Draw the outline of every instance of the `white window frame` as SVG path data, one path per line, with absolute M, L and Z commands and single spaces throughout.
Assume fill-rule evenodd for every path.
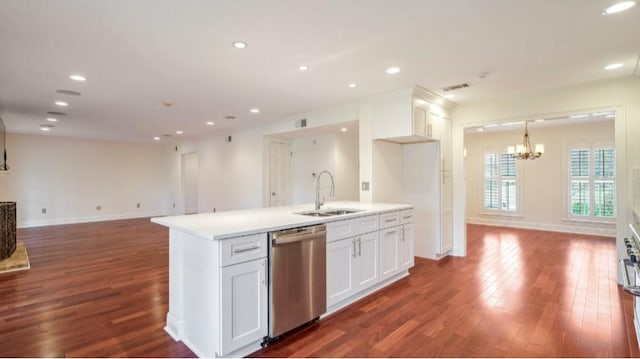
M 506 144 L 505 146 L 485 148 L 482 155 L 482 161 L 480 179 L 481 177 L 480 192 L 480 196 L 481 214 L 511 217 L 521 217 L 523 208 L 522 183 L 521 166 L 519 160 L 515 159 L 515 177 L 514 175 L 516 195 L 515 199 L 516 203 L 516 211 L 502 209 L 502 184 L 503 180 L 501 168 L 500 156 L 508 153 Z M 485 156 L 488 154 L 498 154 L 498 175 L 497 179 L 498 185 L 498 198 L 499 208 L 494 209 L 486 208 L 485 199 L 485 183 L 487 179 L 485 176 Z
M 570 221 L 598 223 L 615 223 L 617 215 L 617 183 L 616 179 L 617 165 L 617 151 L 614 143 L 610 142 L 584 142 L 569 145 L 565 153 L 566 159 L 565 167 L 567 172 L 565 187 L 566 192 L 565 203 L 567 217 Z M 596 149 L 614 149 L 614 174 L 612 178 L 614 189 L 613 203 L 614 215 L 613 217 L 594 216 L 595 206 L 595 182 L 603 179 L 595 178 L 595 162 L 593 156 Z M 583 179 L 589 183 L 589 215 L 576 215 L 572 213 L 571 191 L 572 181 L 574 178 L 571 173 L 571 151 L 577 149 L 588 149 L 589 171 L 589 176 Z

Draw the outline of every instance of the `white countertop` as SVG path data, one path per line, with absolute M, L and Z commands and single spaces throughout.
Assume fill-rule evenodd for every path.
M 178 229 L 206 239 L 216 240 L 258 233 L 275 231 L 284 229 L 343 220 L 373 214 L 413 208 L 412 205 L 404 204 L 370 203 L 347 201 L 340 201 L 338 202 L 329 202 L 322 206 L 322 210 L 333 209 L 358 209 L 363 211 L 350 214 L 322 217 L 315 217 L 296 214 L 294 212 L 309 211 L 315 209 L 313 204 L 232 211 L 152 218 L 152 222 L 166 226 L 172 229 Z

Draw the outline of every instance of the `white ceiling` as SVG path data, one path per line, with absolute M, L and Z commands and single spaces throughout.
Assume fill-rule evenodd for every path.
M 637 66 L 640 50 L 640 6 L 616 15 L 602 16 L 601 11 L 616 0 L 287 0 L 231 0 L 227 1 L 163 0 L 1 0 L 0 5 L 0 113 L 10 132 L 39 133 L 47 111 L 56 111 L 53 101 L 66 98 L 70 104 L 50 135 L 58 135 L 151 142 L 151 137 L 183 130 L 185 136 L 230 132 L 233 128 L 244 128 L 396 88 L 419 85 L 436 91 L 442 87 L 470 80 L 474 86 L 457 92 L 454 101 L 465 102 L 512 95 L 639 73 Z M 55 94 L 56 88 L 82 91 L 80 98 Z M 74 72 L 86 75 L 89 81 L 77 84 L 67 77 Z M 626 66 L 616 71 L 603 71 L 603 65 L 622 61 Z M 399 66 L 402 72 L 394 76 L 384 73 L 388 66 Z M 240 39 L 250 45 L 242 51 L 233 47 L 232 42 Z M 296 69 L 301 63 L 311 67 L 305 73 Z M 260 114 L 249 114 L 251 107 L 261 108 Z M 479 79 L 479 72 L 491 72 L 487 78 Z M 162 101 L 175 102 L 173 107 L 165 108 Z M 346 86 L 353 81 L 359 84 L 354 90 Z M 235 115 L 236 120 L 225 120 L 224 115 Z M 205 126 L 205 121 L 215 121 L 216 126 Z

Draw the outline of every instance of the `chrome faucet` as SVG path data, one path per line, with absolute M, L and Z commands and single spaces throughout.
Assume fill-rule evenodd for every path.
M 335 185 L 334 178 L 330 172 L 326 170 L 325 170 L 321 172 L 320 172 L 317 178 L 316 188 L 315 209 L 316 211 L 321 209 L 320 208 L 324 203 L 324 196 L 322 201 L 320 201 L 320 180 L 323 174 L 328 174 L 331 180 L 331 187 L 330 196 L 335 196 Z

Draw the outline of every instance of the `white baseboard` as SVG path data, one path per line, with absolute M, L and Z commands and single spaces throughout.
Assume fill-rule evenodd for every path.
M 558 232 L 600 236 L 615 237 L 616 235 L 616 228 L 608 225 L 596 225 L 590 226 L 584 223 L 572 225 L 573 224 L 552 224 L 527 222 L 516 220 L 510 220 L 506 218 L 472 217 L 467 217 L 466 222 L 470 224 L 489 225 L 515 228 L 539 230 Z
M 114 214 L 96 216 L 76 217 L 72 217 L 49 219 L 37 220 L 17 221 L 17 228 L 26 228 L 46 226 L 68 224 L 73 224 L 95 222 L 125 219 L 152 217 L 163 216 L 167 214 L 164 212 L 140 212 L 136 213 Z

